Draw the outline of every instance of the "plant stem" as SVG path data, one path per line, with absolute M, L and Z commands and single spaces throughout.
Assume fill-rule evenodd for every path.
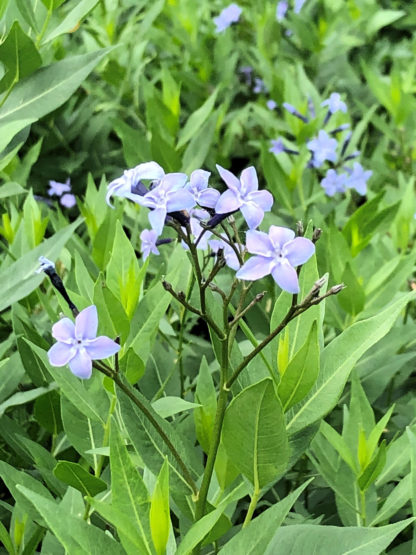
M 198 489 L 188 469 L 180 455 L 166 434 L 150 411 L 135 394 L 130 387 L 123 382 L 121 376 L 110 369 L 94 361 L 94 366 L 101 372 L 113 380 L 123 392 L 139 409 L 145 416 L 152 425 L 167 447 L 176 461 L 181 470 L 183 476 L 186 482 L 192 491 L 195 498 L 198 498 Z
M 38 36 L 36 40 L 36 46 L 39 47 L 41 41 L 47 29 L 53 10 L 53 0 L 50 0 L 48 11 L 43 25 L 39 35 Z
M 362 526 L 366 526 L 366 504 L 365 491 L 360 490 L 361 506 L 361 514 Z
M 243 528 L 247 527 L 249 523 L 250 523 L 259 499 L 260 495 L 260 490 L 256 487 L 253 494 L 244 522 L 242 528 Z
M 113 396 L 110 406 L 107 420 L 104 427 L 103 447 L 107 447 L 109 441 L 110 425 L 111 417 L 113 413 L 116 406 L 117 400 L 116 396 Z M 106 458 L 105 455 L 101 455 L 95 470 L 95 476 L 100 477 L 103 465 Z

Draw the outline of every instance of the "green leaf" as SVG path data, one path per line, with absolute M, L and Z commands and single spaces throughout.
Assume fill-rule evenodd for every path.
M 318 376 L 319 370 L 319 349 L 317 329 L 317 325 L 315 320 L 304 344 L 290 361 L 281 378 L 278 388 L 278 394 L 283 406 L 284 413 L 295 404 L 303 399 L 313 386 Z
M 12 26 L 6 38 L 0 45 L 0 58 L 7 69 L 6 73 L 0 82 L 0 92 L 6 91 L 15 82 L 17 82 L 34 72 L 42 63 L 41 57 L 33 42 L 23 31 L 16 20 Z
M 206 358 L 203 356 L 197 378 L 195 393 L 195 401 L 200 404 L 194 411 L 193 415 L 195 424 L 196 435 L 199 442 L 205 453 L 208 453 L 211 441 L 215 418 L 217 404 L 216 391 Z
M 218 119 L 218 111 L 215 111 L 194 135 L 184 153 L 181 170 L 187 174 L 203 165 L 207 157 L 211 147 Z
M 179 397 L 171 396 L 164 396 L 151 403 L 153 408 L 162 418 L 167 418 L 181 412 L 195 408 L 200 406 L 199 404 L 193 403 L 185 400 Z
M 264 554 L 271 555 L 282 553 L 289 555 L 308 555 L 312 553 L 319 555 L 345 555 L 349 554 L 360 555 L 380 555 L 400 532 L 414 520 L 408 519 L 398 523 L 378 528 L 325 526 L 305 524 L 280 527 Z
M 9 555 L 16 555 L 15 549 L 14 548 L 13 543 L 9 534 L 2 522 L 0 522 L 0 539 Z
M 91 524 L 83 520 L 82 515 L 78 517 L 69 514 L 67 508 L 59 505 L 54 501 L 49 500 L 28 488 L 21 485 L 16 485 L 17 489 L 43 518 L 50 529 L 64 547 L 68 553 L 72 553 L 82 555 L 101 555 L 104 553 L 110 553 L 113 555 L 125 555 L 125 551 L 120 544 L 102 530 Z
M 220 552 L 224 555 L 236 555 L 234 554 L 255 555 L 264 553 L 269 543 L 275 535 L 276 531 L 281 525 L 295 502 L 311 481 L 311 479 L 303 484 L 287 496 L 262 513 L 251 522 L 248 527 L 243 529 L 239 532 L 229 541 L 225 545 Z
M 389 25 L 394 22 L 406 15 L 406 12 L 402 10 L 378 9 L 369 19 L 366 23 L 366 27 L 365 27 L 367 35 L 372 35 L 378 32 L 382 28 Z
M 267 378 L 245 389 L 234 398 L 227 409 L 224 419 L 222 434 L 222 442 L 228 456 L 243 475 L 247 477 L 257 490 L 275 480 L 279 474 L 285 470 L 289 456 L 288 442 L 285 429 L 285 421 L 281 404 L 275 393 L 272 381 Z
M 200 129 L 212 111 L 218 94 L 219 88 L 217 87 L 203 104 L 193 113 L 190 116 L 180 132 L 177 147 L 178 150 L 183 147 Z
M 189 441 L 178 433 L 173 425 L 169 423 L 158 415 L 149 402 L 138 390 L 134 390 L 134 394 L 141 403 L 153 422 L 122 392 L 118 391 L 121 414 L 124 424 L 134 447 L 152 473 L 156 475 L 158 474 L 166 456 L 167 456 L 172 470 L 171 477 L 171 486 L 173 490 L 178 490 L 183 493 L 189 494 L 189 487 L 184 478 L 180 467 L 167 446 L 155 428 L 155 423 L 164 432 L 181 457 L 194 479 L 200 474 L 200 462 L 195 450 Z
M 25 373 L 24 368 L 21 363 L 19 354 L 16 352 L 10 357 L 0 362 L 0 401 L 2 401 L 11 395 L 17 387 Z
M 361 356 L 374 344 L 386 335 L 405 306 L 415 298 L 416 292 L 400 295 L 399 299 L 389 305 L 382 311 L 372 317 L 354 324 L 333 340 L 323 351 L 321 365 L 321 370 L 316 383 L 308 396 L 298 407 L 294 407 L 288 419 L 287 427 L 288 433 L 293 434 L 321 418 L 334 407 L 343 389 L 352 369 Z
M 83 220 L 79 219 L 71 224 L 60 230 L 53 236 L 45 240 L 34 249 L 25 254 L 9 266 L 0 270 L 0 289 L 2 293 L 0 301 L 0 312 L 26 296 L 39 286 L 45 277 L 44 273 L 40 274 L 34 273 L 39 266 L 38 258 L 42 255 L 53 261 L 58 257 L 62 249 L 66 243 Z
M 27 192 L 26 190 L 21 187 L 18 183 L 12 182 L 8 182 L 0 187 L 0 199 L 8 198 L 9 197 L 22 194 Z
M 411 474 L 408 474 L 399 482 L 389 494 L 385 500 L 381 508 L 377 513 L 373 520 L 368 525 L 372 527 L 388 520 L 398 514 L 398 512 L 411 498 L 412 493 L 411 482 Z
M 110 459 L 112 482 L 112 503 L 114 510 L 124 515 L 123 520 L 131 530 L 128 534 L 116 524 L 122 543 L 131 542 L 135 545 L 140 547 L 140 552 L 152 554 L 149 523 L 149 494 L 141 476 L 138 471 L 129 454 L 122 438 L 116 426 L 116 422 L 112 419 L 110 434 Z
M 341 458 L 345 461 L 354 473 L 358 473 L 358 467 L 353 455 L 350 450 L 343 437 L 332 427 L 324 421 L 322 421 L 320 427 L 320 431 L 322 434 L 337 452 Z
M 169 510 L 169 465 L 167 459 L 165 459 L 157 479 L 151 499 L 150 514 L 149 513 L 151 533 L 157 555 L 165 555 L 171 524 Z
M 84 468 L 77 463 L 65 461 L 59 461 L 54 470 L 54 474 L 58 479 L 81 492 L 83 496 L 88 496 L 93 497 L 99 493 L 107 489 L 107 484 L 102 480 L 92 475 Z
M 63 20 L 44 37 L 42 41 L 42 45 L 53 40 L 57 37 L 65 33 L 71 32 L 89 13 L 94 7 L 98 4 L 99 0 L 81 0 L 76 2 L 73 9 L 65 16 Z
M 9 407 L 22 405 L 30 402 L 56 388 L 56 384 L 51 384 L 50 386 L 31 389 L 27 391 L 22 392 L 18 392 L 12 395 L 5 401 L 0 404 L 0 418 Z
M 365 303 L 365 292 L 362 286 L 358 280 L 355 273 L 352 268 L 351 264 L 347 261 L 341 280 L 347 287 L 346 289 L 340 292 L 337 296 L 337 298 L 341 306 L 345 311 L 354 316 L 358 315 L 363 310 Z
M 0 151 L 4 149 L 18 132 L 28 125 L 54 110 L 68 100 L 84 80 L 104 56 L 109 52 L 108 48 L 79 56 L 68 57 L 63 60 L 39 69 L 34 73 L 19 82 L 13 89 L 0 109 L 0 125 L 2 129 L 2 135 L 0 141 Z

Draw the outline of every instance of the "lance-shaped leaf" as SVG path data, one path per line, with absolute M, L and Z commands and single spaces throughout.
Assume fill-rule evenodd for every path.
M 285 412 L 298 402 L 304 398 L 313 386 L 318 376 L 319 370 L 319 347 L 316 321 L 314 321 L 307 338 L 304 344 L 290 361 L 281 378 L 278 389 L 279 397 L 282 403 L 284 412 Z
M 87 470 L 77 463 L 66 461 L 59 461 L 53 472 L 56 477 L 63 482 L 71 486 L 81 492 L 85 496 L 89 496 L 93 497 L 99 493 L 107 489 L 107 484 L 99 478 L 90 474 Z
M 243 475 L 247 477 L 257 488 L 261 488 L 273 481 L 279 473 L 284 471 L 288 462 L 289 450 L 282 407 L 280 402 L 275 393 L 273 383 L 270 379 L 265 379 L 243 390 L 230 404 L 225 415 L 222 436 L 222 441 L 228 456 Z
M 158 555 L 164 555 L 168 541 L 170 526 L 171 526 L 169 510 L 169 465 L 166 458 L 158 477 L 155 486 L 151 499 L 150 516 L 150 527 L 154 546 Z
M 298 406 L 293 408 L 289 415 L 287 429 L 289 433 L 293 434 L 325 416 L 335 405 L 343 389 L 351 371 L 359 359 L 369 348 L 386 335 L 393 325 L 396 319 L 405 306 L 415 298 L 416 292 L 400 295 L 396 301 L 388 305 L 385 309 L 374 316 L 365 320 L 357 322 L 348 328 L 324 349 L 321 361 L 321 370 L 316 383 L 306 399 L 301 402 Z

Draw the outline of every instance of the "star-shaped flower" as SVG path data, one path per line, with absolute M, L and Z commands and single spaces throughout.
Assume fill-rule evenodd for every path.
M 359 162 L 355 162 L 353 166 L 353 170 L 346 168 L 349 172 L 349 176 L 347 178 L 346 183 L 346 187 L 355 189 L 360 195 L 365 195 L 367 190 L 367 181 L 371 176 L 373 172 L 370 170 L 365 170 Z
M 241 174 L 240 181 L 234 174 L 218 165 L 217 166 L 220 175 L 229 188 L 221 195 L 215 207 L 216 214 L 222 214 L 231 213 L 240 209 L 250 229 L 256 228 L 261 222 L 264 216 L 264 212 L 270 211 L 273 204 L 273 197 L 270 192 L 263 190 L 259 191 L 257 175 L 255 168 L 253 167 L 246 168 Z
M 337 158 L 336 150 L 338 143 L 336 139 L 330 137 L 326 131 L 320 130 L 317 137 L 314 138 L 307 143 L 307 147 L 313 154 L 312 163 L 315 168 L 319 168 L 326 159 L 332 162 L 336 162 Z
M 47 190 L 49 196 L 54 196 L 52 195 L 60 196 L 65 193 L 67 193 L 71 191 L 71 185 L 70 178 L 68 178 L 65 183 L 62 183 L 52 180 L 49 181 L 49 187 L 48 192 Z
M 295 237 L 295 233 L 287 228 L 271 225 L 268 234 L 255 230 L 248 230 L 246 244 L 248 252 L 257 255 L 250 258 L 237 272 L 236 277 L 240 279 L 253 281 L 270 274 L 274 279 L 281 289 L 293 294 L 299 292 L 299 285 L 297 273 L 295 267 L 306 262 L 315 252 L 315 246 L 309 239 L 302 237 Z
M 102 336 L 96 337 L 97 333 L 98 323 L 97 310 L 95 305 L 91 305 L 80 312 L 75 319 L 75 324 L 68 318 L 63 318 L 53 325 L 52 330 L 52 335 L 58 341 L 48 351 L 49 362 L 53 366 L 61 367 L 68 364 L 72 373 L 78 377 L 84 379 L 90 378 L 92 371 L 92 360 L 98 360 L 107 358 L 115 354 L 120 350 L 120 346 L 113 340 L 106 336 Z
M 156 242 L 158 238 L 158 234 L 153 230 L 144 229 L 140 234 L 141 246 L 140 250 L 141 250 L 143 257 L 143 261 L 146 260 L 150 253 L 151 252 L 156 255 L 159 255 L 160 253 L 156 245 Z
M 134 168 L 125 170 L 122 176 L 114 180 L 108 185 L 106 197 L 106 201 L 109 206 L 113 207 L 110 202 L 111 195 L 127 198 L 134 201 L 137 201 L 138 194 L 132 192 L 132 188 L 137 186 L 141 179 L 160 180 L 164 177 L 165 173 L 162 167 L 153 161 L 140 164 Z
M 341 97 L 339 93 L 334 92 L 330 96 L 330 97 L 321 103 L 321 107 L 327 106 L 330 113 L 334 113 L 338 111 L 345 113 L 347 112 L 347 107 L 345 103 L 341 99 Z
M 347 183 L 348 175 L 345 173 L 339 174 L 333 169 L 329 169 L 326 174 L 326 176 L 322 179 L 320 184 L 324 189 L 326 194 L 332 197 L 336 193 L 344 193 L 347 187 Z
M 220 195 L 219 191 L 208 186 L 208 182 L 211 174 L 212 173 L 199 169 L 192 172 L 189 183 L 185 187 L 193 196 L 196 204 L 202 207 L 210 208 L 214 208 Z
M 193 196 L 190 191 L 183 188 L 187 180 L 187 175 L 182 173 L 169 173 L 163 177 L 157 186 L 143 196 L 136 195 L 135 202 L 150 209 L 148 217 L 152 228 L 159 236 L 162 232 L 166 216 L 170 212 L 185 210 L 189 210 L 195 206 L 195 201 Z

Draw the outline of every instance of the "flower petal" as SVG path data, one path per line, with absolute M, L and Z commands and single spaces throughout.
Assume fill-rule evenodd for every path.
M 197 169 L 192 172 L 190 177 L 190 181 L 189 188 L 192 192 L 196 193 L 197 191 L 201 191 L 207 188 L 209 179 L 211 173 L 207 171 L 201 169 Z
M 158 180 L 163 178 L 165 174 L 164 169 L 157 163 L 153 161 L 137 165 L 133 170 L 134 174 L 135 180 L 146 179 Z
M 94 339 L 97 333 L 98 323 L 97 309 L 95 305 L 91 305 L 80 312 L 76 318 L 75 323 L 75 337 L 82 340 L 89 339 Z
M 85 349 L 81 348 L 78 351 L 75 357 L 69 362 L 69 366 L 72 373 L 76 376 L 82 379 L 87 379 L 91 377 L 92 371 L 92 361 Z
M 253 229 L 259 226 L 262 221 L 264 217 L 264 211 L 256 204 L 252 202 L 244 202 L 240 209 L 246 221 L 249 228 Z
M 52 336 L 59 341 L 66 343 L 70 342 L 71 340 L 75 338 L 75 326 L 73 322 L 68 318 L 63 318 L 55 323 L 52 327 Z
M 183 173 L 175 172 L 173 173 L 169 173 L 165 175 L 158 186 L 162 188 L 167 191 L 171 191 L 175 190 L 180 189 L 184 186 L 187 180 L 187 175 Z
M 230 189 L 222 193 L 217 202 L 215 206 L 215 212 L 218 214 L 224 214 L 233 212 L 239 209 L 242 203 L 240 198 L 238 194 L 237 194 L 232 190 Z
M 270 211 L 272 207 L 274 200 L 273 196 L 270 192 L 265 190 L 257 191 L 252 192 L 247 195 L 246 200 L 252 202 L 256 203 L 263 211 Z
M 50 364 L 58 367 L 66 365 L 76 354 L 76 349 L 73 345 L 69 345 L 61 342 L 56 342 L 48 351 L 48 356 Z
M 254 256 L 249 259 L 240 269 L 236 274 L 237 279 L 249 280 L 251 281 L 259 279 L 269 274 L 270 274 L 273 264 L 274 260 L 271 258 L 260 256 Z
M 190 209 L 194 207 L 196 203 L 192 194 L 188 190 L 183 189 L 171 191 L 167 193 L 167 201 L 166 205 L 167 209 L 167 212 L 172 212 L 186 209 Z
M 90 342 L 83 344 L 90 358 L 93 360 L 103 359 L 113 355 L 120 350 L 120 345 L 108 337 L 106 336 L 100 336 Z
M 315 246 L 312 241 L 306 238 L 302 237 L 297 237 L 285 244 L 282 254 L 289 262 L 293 266 L 297 266 L 304 263 L 314 254 L 315 250 Z
M 199 205 L 203 207 L 214 208 L 220 196 L 220 192 L 218 190 L 211 188 L 207 188 L 200 192 L 197 197 L 197 201 Z
M 266 233 L 255 230 L 249 230 L 246 235 L 246 245 L 248 252 L 254 254 L 269 257 L 273 257 L 274 246 L 268 235 Z
M 247 168 L 242 171 L 240 179 L 241 185 L 241 190 L 243 195 L 246 195 L 248 193 L 253 192 L 258 190 L 258 180 L 256 170 L 252 165 L 251 167 Z
M 161 207 L 149 212 L 148 217 L 149 221 L 151 225 L 152 229 L 154 229 L 158 235 L 161 235 L 163 228 L 167 212 L 165 207 Z
M 217 164 L 216 166 L 218 171 L 220 175 L 223 180 L 231 190 L 237 192 L 241 190 L 241 186 L 240 182 L 236 176 L 234 174 L 222 167 Z
M 271 225 L 269 231 L 269 236 L 276 249 L 277 248 L 282 249 L 285 243 L 294 239 L 295 235 L 294 231 L 288 228 L 277 226 Z
M 281 289 L 290 293 L 294 294 L 299 292 L 299 285 L 297 273 L 287 260 L 283 258 L 283 259 L 277 261 L 277 263 L 271 272 L 274 279 Z

